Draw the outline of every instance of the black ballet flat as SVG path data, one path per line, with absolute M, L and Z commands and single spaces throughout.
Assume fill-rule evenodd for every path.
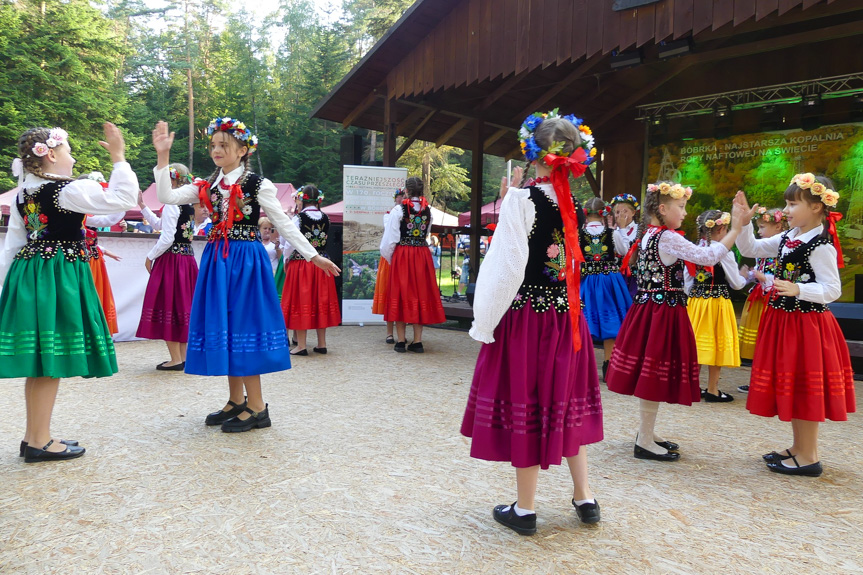
M 385 343 L 390 344 L 395 344 L 395 340 L 393 336 L 387 336 L 385 342 Z
M 290 352 L 291 357 L 292 356 L 308 356 L 309 354 L 307 349 L 304 349 L 300 351 Z
M 221 427 L 222 431 L 227 433 L 236 432 L 246 432 L 258 428 L 267 428 L 271 426 L 271 420 L 269 416 L 268 403 L 262 412 L 255 412 L 247 407 L 243 410 L 251 415 L 248 419 L 242 420 L 236 417 L 224 422 Z
M 718 394 L 715 395 L 710 393 L 703 389 L 701 395 L 705 402 L 715 403 L 716 402 L 734 402 L 734 397 L 718 389 Z
M 319 347 L 314 347 L 313 350 L 315 353 L 322 354 L 327 354 L 327 349 L 326 347 L 318 348 Z
M 668 441 L 664 441 L 660 442 L 656 440 L 654 443 L 659 446 L 664 448 L 669 451 L 676 451 L 679 449 L 679 445 L 673 442 Z
M 205 421 L 206 425 L 209 426 L 221 425 L 226 421 L 235 417 L 244 411 L 246 407 L 246 400 L 241 404 L 236 404 L 235 402 L 228 400 L 228 405 L 232 406 L 230 410 L 226 411 L 222 410 L 208 414 Z
M 823 468 L 820 461 L 815 463 L 803 466 L 800 466 L 796 459 L 792 454 L 791 458 L 796 467 L 787 467 L 781 460 L 767 463 L 767 466 L 770 471 L 782 474 L 791 475 L 795 475 L 813 477 L 819 477 L 823 472 Z
M 680 454 L 676 452 L 670 452 L 663 454 L 656 454 L 637 445 L 634 446 L 634 457 L 638 459 L 650 460 L 668 462 L 679 460 Z
M 403 342 L 397 342 L 394 346 L 394 351 L 398 352 L 399 353 L 405 353 L 406 351 L 406 341 L 401 341 Z
M 180 363 L 173 366 L 166 366 L 167 361 L 157 365 L 155 369 L 162 371 L 183 371 L 185 367 L 185 362 Z
M 588 503 L 577 505 L 574 499 L 571 502 L 575 509 L 578 517 L 581 522 L 585 524 L 594 524 L 600 522 L 600 507 L 597 501 L 594 498 L 594 503 Z
M 532 535 L 536 533 L 536 513 L 523 516 L 517 515 L 514 509 L 516 502 L 511 505 L 499 505 L 493 508 L 493 518 L 499 523 L 511 529 L 520 535 Z M 503 510 L 509 507 L 508 512 Z
M 25 463 L 33 463 L 49 461 L 56 461 L 76 458 L 82 456 L 86 451 L 84 447 L 67 445 L 63 452 L 51 452 L 46 450 L 55 442 L 51 439 L 42 449 L 34 448 L 28 445 L 25 449 Z
M 408 345 L 407 346 L 407 351 L 413 352 L 416 353 L 424 353 L 424 350 L 422 342 L 415 342 L 417 343 L 412 343 Z
M 28 443 L 21 440 L 19 453 L 19 457 L 25 457 L 26 448 L 28 447 Z M 79 442 L 76 440 L 60 440 L 59 443 L 69 446 L 73 446 L 75 447 L 79 446 Z
M 788 455 L 783 455 L 774 451 L 766 454 L 762 455 L 763 460 L 768 463 L 779 462 L 793 457 L 789 450 L 787 448 L 784 452 Z

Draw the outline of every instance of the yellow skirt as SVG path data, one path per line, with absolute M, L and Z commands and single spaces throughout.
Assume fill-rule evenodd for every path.
M 740 366 L 740 357 L 736 318 L 731 300 L 723 297 L 715 298 L 689 298 L 687 310 L 695 336 L 699 364 L 717 366 Z
M 760 297 L 754 298 L 750 297 L 744 305 L 741 317 L 739 330 L 740 348 L 740 357 L 747 359 L 753 359 L 758 331 L 760 321 L 765 309 L 764 299 Z

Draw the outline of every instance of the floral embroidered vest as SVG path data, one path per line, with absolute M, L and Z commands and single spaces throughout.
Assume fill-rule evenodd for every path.
M 327 258 L 326 249 L 327 241 L 330 224 L 328 216 L 321 211 L 321 219 L 317 220 L 310 217 L 305 211 L 301 211 L 298 215 L 300 219 L 300 231 L 309 242 L 312 247 L 316 249 L 319 255 Z M 296 250 L 291 254 L 290 259 L 295 260 L 302 260 L 306 259 Z
M 178 220 L 173 242 L 168 251 L 171 253 L 183 255 L 189 255 L 193 256 L 194 254 L 191 242 L 194 235 L 194 207 L 191 205 L 180 205 L 180 214 Z
M 427 247 L 427 238 L 431 225 L 431 211 L 429 207 L 419 211 L 415 211 L 412 202 L 409 209 L 402 203 L 402 210 L 403 214 L 400 224 L 400 238 L 399 245 L 406 246 L 423 247 Z
M 605 228 L 603 232 L 598 235 L 592 235 L 584 229 L 579 230 L 579 239 L 585 262 L 581 264 L 581 276 L 590 275 L 615 273 L 620 271 L 620 266 L 615 254 L 612 230 Z
M 558 312 L 568 312 L 569 308 L 566 290 L 566 257 L 563 222 L 558 206 L 539 188 L 530 186 L 530 198 L 535 208 L 535 216 L 534 223 L 528 236 L 528 259 L 525 270 L 525 277 L 511 306 L 512 309 L 522 309 L 529 301 L 533 311 L 544 312 L 553 309 Z
M 719 262 L 713 268 L 712 272 L 704 266 L 696 266 L 696 271 L 693 284 L 689 294 L 689 298 L 730 298 L 730 290 L 724 269 Z
M 257 200 L 257 195 L 263 180 L 259 175 L 249 172 L 241 184 L 243 195 L 239 212 L 239 218 L 235 218 L 227 233 L 227 239 L 245 241 L 261 241 L 257 223 L 260 217 L 260 206 Z M 214 241 L 221 238 L 221 232 L 218 225 L 229 212 L 229 196 L 226 191 L 224 197 L 221 190 L 217 184 L 210 191 L 210 198 L 213 208 L 211 218 L 213 225 L 208 236 L 208 241 Z
M 662 262 L 659 252 L 659 242 L 662 234 L 675 232 L 667 230 L 661 230 L 649 238 L 646 249 L 639 252 L 637 267 L 637 280 L 638 290 L 634 298 L 634 304 L 643 304 L 650 301 L 671 306 L 681 305 L 685 307 L 687 302 L 687 297 L 684 291 L 684 261 L 678 258 L 672 265 L 667 266 Z
M 831 239 L 820 236 L 813 237 L 808 243 L 803 244 L 786 254 L 782 253 L 788 238 L 786 231 L 780 243 L 779 250 L 780 255 L 776 264 L 775 278 L 801 284 L 816 282 L 816 276 L 808 257 L 816 247 L 827 244 L 832 245 Z M 805 313 L 812 312 L 822 313 L 827 310 L 827 305 L 801 300 L 797 297 L 773 295 L 768 304 L 773 308 L 789 312 L 800 311 Z
M 15 259 L 30 259 L 38 254 L 44 259 L 50 259 L 61 252 L 67 261 L 87 261 L 91 258 L 85 242 L 83 226 L 84 214 L 65 210 L 59 206 L 59 193 L 69 182 L 48 182 L 37 188 L 23 189 L 23 202 L 16 202 L 16 207 L 24 222 L 27 233 L 27 244 L 16 254 Z

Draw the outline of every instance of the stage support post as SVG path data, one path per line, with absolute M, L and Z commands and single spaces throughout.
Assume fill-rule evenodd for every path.
M 396 142 L 397 138 L 396 134 L 397 120 L 395 108 L 396 104 L 394 99 L 386 98 L 384 105 L 384 138 L 383 165 L 386 167 L 395 167 L 397 158 L 397 153 Z
M 470 251 L 469 284 L 475 284 L 480 264 L 481 221 L 481 211 L 483 203 L 482 193 L 483 189 L 483 183 L 484 123 L 482 119 L 476 119 L 473 126 L 472 145 L 471 196 L 470 206 L 471 212 Z

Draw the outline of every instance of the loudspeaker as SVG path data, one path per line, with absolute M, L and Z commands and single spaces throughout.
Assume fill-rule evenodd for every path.
M 340 137 L 340 160 L 342 165 L 361 165 L 363 153 L 363 140 L 362 136 L 354 134 L 347 134 Z

